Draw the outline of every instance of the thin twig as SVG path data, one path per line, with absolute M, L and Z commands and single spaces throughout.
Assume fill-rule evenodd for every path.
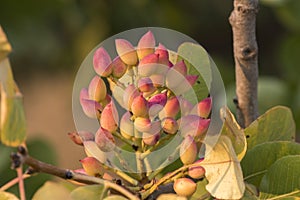
M 20 147 L 18 153 L 16 153 L 12 154 L 12 162 L 13 160 L 12 166 L 15 168 L 19 168 L 22 164 L 26 164 L 31 167 L 37 172 L 40 172 L 50 174 L 64 179 L 76 181 L 81 183 L 92 184 L 101 184 L 105 186 L 103 187 L 108 187 L 115 190 L 119 192 L 130 199 L 135 200 L 139 200 L 139 198 L 123 187 L 114 183 L 110 181 L 101 179 L 102 178 L 94 177 L 90 176 L 79 173 L 77 173 L 71 170 L 66 169 L 62 169 L 47 163 L 45 163 L 34 158 L 28 155 L 27 154 L 26 150 L 23 149 L 25 148 Z
M 23 173 L 22 171 L 23 167 L 21 166 L 16 169 L 18 177 L 19 187 L 20 199 L 22 200 L 26 200 L 25 189 L 23 177 Z

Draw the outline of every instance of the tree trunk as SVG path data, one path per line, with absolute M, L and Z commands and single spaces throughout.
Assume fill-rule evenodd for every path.
M 256 39 L 256 15 L 258 11 L 258 0 L 234 0 L 234 8 L 229 18 L 229 21 L 232 27 L 233 35 L 233 47 L 235 63 L 236 85 L 236 89 L 237 101 L 235 102 L 237 106 L 237 117 L 239 124 L 243 127 L 247 126 L 258 117 L 258 112 L 257 92 L 258 70 L 258 49 Z

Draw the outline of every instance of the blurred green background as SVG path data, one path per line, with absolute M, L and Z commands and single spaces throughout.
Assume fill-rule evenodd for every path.
M 223 77 L 226 87 L 228 98 L 228 104 L 234 109 L 232 102 L 234 95 L 234 63 L 232 51 L 232 33 L 228 20 L 232 7 L 232 1 L 206 0 L 175 0 L 171 1 L 163 0 L 88 0 L 47 0 L 39 1 L 29 0 L 25 1 L 5 0 L 0 2 L 0 22 L 13 47 L 13 52 L 10 57 L 14 72 L 25 98 L 26 115 L 28 120 L 28 139 L 42 138 L 48 142 L 58 157 L 59 166 L 71 168 L 79 167 L 78 160 L 84 156 L 83 149 L 74 145 L 68 140 L 66 133 L 75 130 L 72 118 L 71 102 L 72 86 L 77 71 L 85 56 L 98 44 L 105 39 L 119 32 L 138 27 L 157 26 L 176 30 L 190 36 L 200 43 L 209 53 L 216 63 Z M 298 140 L 299 142 L 300 112 L 300 61 L 300 0 L 261 0 L 259 12 L 257 16 L 257 38 L 259 49 L 259 110 L 261 114 L 271 107 L 279 104 L 289 106 L 293 111 L 298 129 Z

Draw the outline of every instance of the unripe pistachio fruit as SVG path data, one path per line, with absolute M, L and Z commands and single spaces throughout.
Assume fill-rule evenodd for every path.
M 112 62 L 110 57 L 106 50 L 102 47 L 99 47 L 95 52 L 93 58 L 93 64 L 95 72 L 99 75 L 103 77 L 108 77 L 112 72 L 112 67 L 111 62 Z
M 180 148 L 180 158 L 182 162 L 182 163 L 186 165 L 191 164 L 196 160 L 198 151 L 197 149 L 197 145 L 192 136 L 188 135 L 182 142 Z
M 105 129 L 101 127 L 100 127 L 96 133 L 95 136 L 95 142 L 102 151 L 107 152 L 112 151 L 114 149 L 115 145 L 115 141 L 113 136 L 110 132 Z
M 117 124 L 119 120 L 118 117 L 118 113 L 114 104 L 112 100 L 110 103 L 106 105 L 101 114 L 100 123 L 103 128 L 110 132 L 115 132 L 117 130 L 118 126 L 118 124 Z
M 141 37 L 138 43 L 137 47 L 137 51 L 138 57 L 140 60 L 144 58 L 146 56 L 150 54 L 154 53 L 155 41 L 155 39 L 153 33 L 150 31 L 149 31 Z
M 102 177 L 104 173 L 103 165 L 102 165 L 100 161 L 93 157 L 87 157 L 85 158 L 80 160 L 81 163 L 87 175 L 91 176 Z
M 122 61 L 126 64 L 132 66 L 137 64 L 138 63 L 138 59 L 136 51 L 130 42 L 124 39 L 116 39 L 115 42 L 117 52 Z
M 176 180 L 175 181 L 173 187 L 173 188 L 177 195 L 182 196 L 188 197 L 190 196 L 196 191 L 197 187 L 196 183 L 192 180 L 188 178 L 180 178 Z
M 98 77 L 100 76 L 95 76 L 91 81 L 88 88 L 89 99 L 94 100 L 98 102 L 99 102 L 105 99 L 107 94 L 107 89 L 105 83 L 102 78 Z
M 193 167 L 189 167 L 188 170 L 188 174 L 191 178 L 198 179 L 203 177 L 205 173 L 205 169 L 201 166 L 191 166 Z M 204 159 L 200 159 L 195 162 L 194 163 L 194 164 L 198 164 L 202 162 L 203 160 Z

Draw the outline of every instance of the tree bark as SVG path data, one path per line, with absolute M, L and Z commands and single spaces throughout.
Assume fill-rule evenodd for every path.
M 235 102 L 237 107 L 237 117 L 239 124 L 243 127 L 247 127 L 253 121 L 258 117 L 257 85 L 258 77 L 258 49 L 256 39 L 256 15 L 258 11 L 258 0 L 234 0 L 234 8 L 229 18 L 229 21 L 232 27 L 233 37 L 233 46 L 235 65 L 236 85 L 236 89 L 237 101 Z

